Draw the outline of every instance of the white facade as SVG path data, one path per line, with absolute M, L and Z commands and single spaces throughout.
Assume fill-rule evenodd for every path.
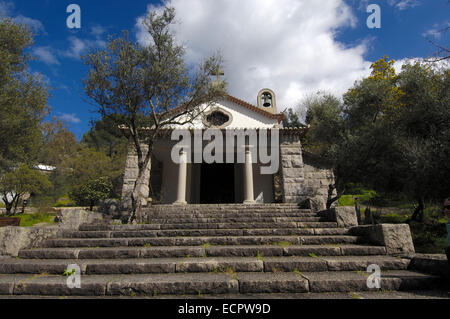
M 272 114 L 239 100 L 234 99 L 226 99 L 208 106 L 203 106 L 204 113 L 191 123 L 184 125 L 172 126 L 171 129 L 206 129 L 212 127 L 205 122 L 206 117 L 213 112 L 220 112 L 228 117 L 227 124 L 218 127 L 225 130 L 238 129 L 271 129 L 279 126 L 279 116 Z M 171 158 L 172 147 L 178 142 L 165 139 L 157 142 L 154 148 L 154 160 L 159 161 L 162 165 L 161 187 L 160 191 L 162 204 L 169 204 L 177 202 L 179 182 L 179 164 L 174 163 Z M 218 177 L 214 176 L 202 176 L 202 171 L 207 174 L 201 164 L 187 163 L 186 168 L 186 188 L 185 201 L 189 204 L 206 203 L 202 195 L 205 191 L 201 184 L 208 183 L 216 192 L 221 193 L 221 178 L 227 178 L 231 176 Z M 266 203 L 272 203 L 274 198 L 273 183 L 273 175 L 261 175 L 260 163 L 253 163 L 252 167 L 253 191 L 252 197 L 255 202 Z M 245 163 L 237 163 L 226 166 L 216 166 L 217 169 L 226 168 L 229 175 L 233 175 L 232 187 L 233 197 L 229 202 L 236 203 L 241 203 L 245 201 Z M 227 187 L 231 187 L 229 179 Z M 183 121 L 182 116 L 177 121 Z M 209 143 L 204 141 L 203 146 Z M 219 180 L 210 181 L 215 178 Z

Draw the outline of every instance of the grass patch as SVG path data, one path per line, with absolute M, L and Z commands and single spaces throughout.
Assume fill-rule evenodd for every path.
M 318 258 L 318 256 L 317 255 L 313 253 L 309 253 L 309 256 L 313 258 Z
M 21 218 L 20 225 L 22 227 L 31 227 L 37 224 L 43 223 L 54 224 L 56 215 L 55 213 L 36 213 L 32 214 L 20 214 L 12 216 L 14 217 L 19 217 Z
M 355 195 L 343 195 L 339 198 L 338 202 L 338 206 L 353 206 L 355 205 L 355 201 L 354 199 Z
M 373 190 L 369 190 L 357 187 L 357 188 L 352 189 L 353 193 L 354 194 L 349 194 L 341 196 L 338 201 L 338 206 L 354 206 L 355 204 L 355 199 L 357 198 L 359 203 L 362 204 L 374 204 L 374 202 L 382 202 L 382 198 L 377 192 Z
M 295 272 L 298 276 L 299 275 L 303 277 L 302 271 L 301 273 L 298 269 L 294 269 L 294 274 Z
M 363 271 L 357 270 L 353 271 L 358 274 L 362 275 L 366 277 L 368 277 L 371 275 L 368 273 Z
M 66 196 L 64 197 L 59 199 L 54 205 L 54 207 L 75 207 L 77 206 L 75 202 Z
M 206 249 L 212 245 L 210 243 L 206 243 L 201 246 Z
M 283 248 L 285 248 L 293 244 L 291 242 L 283 241 L 281 242 L 274 242 L 273 245 L 280 246 Z
M 236 280 L 237 280 L 237 275 L 233 268 L 229 266 L 222 272 L 224 273 Z
M 260 261 L 264 261 L 263 260 L 262 256 L 259 250 L 257 250 L 257 256 L 256 256 Z
M 352 298 L 357 299 L 362 299 L 354 292 L 349 292 L 349 294 Z

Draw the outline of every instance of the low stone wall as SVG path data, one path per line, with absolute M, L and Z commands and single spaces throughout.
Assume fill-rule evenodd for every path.
M 47 239 L 58 237 L 61 233 L 62 229 L 58 226 L 38 227 L 21 227 L 9 226 L 0 228 L 0 255 L 16 257 L 21 249 L 26 249 L 38 247 L 41 243 Z
M 367 225 L 352 227 L 349 232 L 353 235 L 361 236 L 367 239 L 372 244 L 378 245 L 386 247 L 387 254 L 394 255 L 413 256 L 415 252 L 409 225 L 407 224 L 380 224 L 376 225 Z
M 337 222 L 338 227 L 349 228 L 353 227 L 358 226 L 358 222 L 355 207 L 344 206 L 342 207 L 336 207 L 329 210 L 320 211 L 318 214 L 325 217 L 331 221 Z
M 44 227 L 20 227 L 10 226 L 0 228 L 0 256 L 11 256 L 16 257 L 21 249 L 28 249 L 38 247 L 42 244 L 43 241 L 61 236 L 65 230 L 77 230 L 81 224 L 88 224 L 97 222 L 103 220 L 103 215 L 98 213 L 85 211 L 78 209 L 66 209 L 61 211 L 56 218 L 58 224 Z
M 410 270 L 414 270 L 434 275 L 447 279 L 447 283 L 450 283 L 450 264 L 447 259 L 447 256 L 443 254 L 416 254 L 411 260 L 409 267 Z
M 74 230 L 78 229 L 80 225 L 85 224 L 91 224 L 100 221 L 104 220 L 103 214 L 95 212 L 87 211 L 79 209 L 65 209 L 59 213 L 56 217 L 55 221 L 58 223 L 58 227 L 66 229 L 70 229 Z

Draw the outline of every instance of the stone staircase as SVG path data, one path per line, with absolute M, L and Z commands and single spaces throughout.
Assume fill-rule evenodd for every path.
M 385 247 L 367 244 L 364 238 L 352 235 L 348 229 L 338 227 L 336 222 L 329 221 L 318 213 L 289 204 L 252 205 L 221 205 L 155 206 L 147 212 L 150 223 L 139 225 L 115 225 L 109 224 L 83 225 L 76 231 L 64 231 L 61 238 L 46 240 L 40 248 L 20 250 L 18 258 L 0 259 L 0 295 L 57 296 L 120 296 L 203 295 L 236 296 L 260 294 L 269 298 L 280 293 L 305 293 L 350 292 L 375 290 L 367 287 L 367 265 L 376 264 L 381 268 L 381 290 L 422 290 L 435 288 L 439 279 L 433 276 L 408 270 L 409 259 L 396 256 L 387 256 Z M 77 264 L 81 270 L 81 288 L 69 289 L 64 272 L 70 264 Z

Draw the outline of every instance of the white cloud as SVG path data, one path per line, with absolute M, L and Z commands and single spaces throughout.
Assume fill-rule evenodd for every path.
M 388 0 L 388 4 L 395 7 L 400 10 L 404 10 L 406 9 L 415 7 L 420 5 L 420 2 L 417 0 Z
M 88 45 L 85 42 L 85 41 L 73 36 L 72 36 L 68 38 L 70 45 L 69 49 L 63 52 L 62 55 L 73 58 L 78 58 L 88 49 Z
M 36 32 L 40 32 L 38 31 L 45 33 L 45 29 L 42 23 L 38 20 L 23 16 L 24 15 L 19 15 L 14 18 L 14 21 L 17 23 L 23 24 L 28 26 Z
M 36 32 L 41 32 L 45 33 L 45 29 L 41 21 L 24 16 L 20 14 L 15 16 L 14 14 L 15 8 L 15 6 L 13 2 L 9 1 L 0 1 L 0 17 L 9 17 L 11 18 L 17 23 L 26 25 L 32 29 Z
M 371 63 L 362 58 L 367 48 L 365 42 L 349 47 L 337 42 L 335 35 L 340 29 L 355 26 L 356 19 L 348 5 L 342 0 L 311 1 L 307 0 L 276 0 L 265 1 L 255 0 L 217 0 L 213 1 L 195 0 L 172 0 L 168 3 L 176 8 L 177 19 L 180 23 L 173 27 L 178 41 L 186 46 L 188 63 L 197 63 L 203 58 L 209 56 L 219 49 L 223 54 L 225 61 L 225 72 L 230 94 L 256 105 L 256 97 L 259 90 L 266 87 L 275 90 L 279 111 L 293 106 L 305 95 L 320 90 L 324 90 L 340 95 L 353 85 L 354 81 L 370 74 L 369 68 Z M 148 43 L 148 38 L 140 16 L 137 22 L 137 38 L 142 43 Z M 150 5 L 149 9 L 156 8 Z
M 81 121 L 74 113 L 70 114 L 66 113 L 59 113 L 60 115 L 56 116 L 63 121 L 70 123 L 77 124 L 81 122 Z
M 89 49 L 93 48 L 102 47 L 106 46 L 106 42 L 100 38 L 100 35 L 97 35 L 95 40 L 87 39 L 81 39 L 77 37 L 73 36 L 68 38 L 70 45 L 68 49 L 60 52 L 61 55 L 67 57 L 71 58 L 78 59 L 83 55 L 87 53 Z
M 12 12 L 14 8 L 14 3 L 13 3 L 9 1 L 0 1 L 0 17 L 3 16 L 9 16 Z
M 53 53 L 51 48 L 47 46 L 48 47 L 37 47 L 33 49 L 33 53 L 37 56 L 39 60 L 49 65 L 59 65 L 60 63 L 56 57 Z
M 422 36 L 427 37 L 432 37 L 436 39 L 440 39 L 443 34 L 447 31 L 450 26 L 450 22 L 447 22 L 442 25 L 436 24 L 434 24 L 432 28 L 422 34 Z
M 91 34 L 95 36 L 97 39 L 103 35 L 106 31 L 106 30 L 107 29 L 100 25 L 93 25 L 95 26 L 91 27 Z

